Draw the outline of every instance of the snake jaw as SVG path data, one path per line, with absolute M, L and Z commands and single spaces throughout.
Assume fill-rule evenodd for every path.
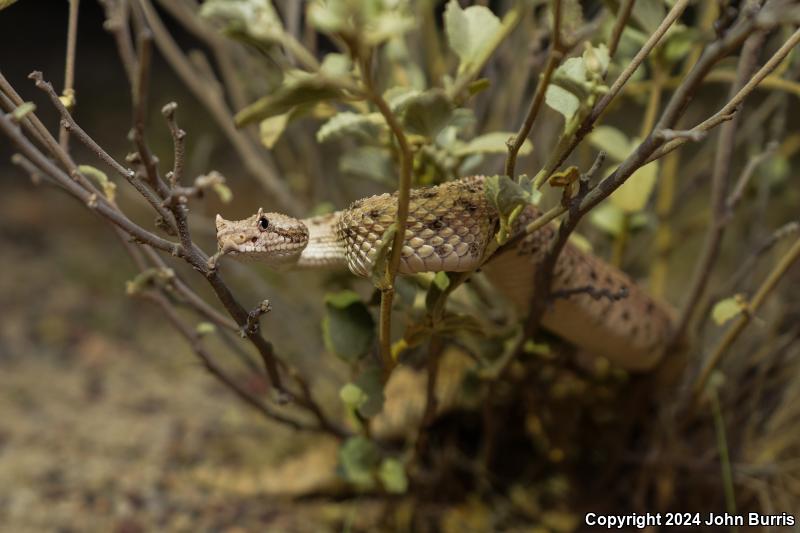
M 296 263 L 302 251 L 308 243 L 308 231 L 304 224 L 297 219 L 278 213 L 265 213 L 260 208 L 257 213 L 245 219 L 234 221 L 226 220 L 219 215 L 215 217 L 219 255 L 230 255 L 238 259 L 257 260 L 274 267 L 280 267 Z

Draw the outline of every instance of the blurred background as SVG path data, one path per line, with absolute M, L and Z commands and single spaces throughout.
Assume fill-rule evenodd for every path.
M 35 183 L 10 162 L 11 148 L 6 138 L 0 138 L 0 240 L 3 262 L 0 301 L 0 529 L 11 531 L 378 531 L 387 529 L 445 531 L 580 531 L 585 511 L 721 511 L 730 501 L 719 461 L 719 423 L 727 427 L 738 509 L 797 513 L 800 496 L 800 413 L 797 374 L 800 351 L 800 273 L 795 265 L 726 364 L 719 401 L 727 418 L 720 423 L 708 408 L 687 418 L 678 435 L 670 435 L 672 387 L 651 396 L 663 380 L 561 361 L 581 358 L 546 332 L 539 340 L 551 346 L 550 356 L 529 355 L 497 399 L 501 457 L 494 472 L 477 472 L 462 464 L 476 454 L 487 420 L 474 396 L 435 425 L 432 464 L 446 464 L 440 479 L 422 479 L 406 497 L 353 489 L 342 482 L 336 438 L 291 430 L 253 413 L 207 373 L 191 350 L 151 303 L 126 296 L 126 283 L 138 273 L 111 230 L 76 201 L 45 183 Z M 755 93 L 749 101 L 733 167 L 736 176 L 770 139 L 779 141 L 778 155 L 761 167 L 745 193 L 745 211 L 730 227 L 711 292 L 721 298 L 738 268 L 780 225 L 797 220 L 800 190 L 796 185 L 798 62 L 796 52 L 781 73 L 792 87 Z M 213 216 L 240 219 L 258 210 L 288 210 L 263 185 L 263 174 L 246 166 L 213 115 L 154 48 L 146 138 L 167 169 L 172 161 L 172 140 L 159 109 L 171 100 L 178 104 L 178 123 L 188 132 L 186 182 L 213 169 L 225 175 L 234 200 L 226 205 L 213 193 L 190 203 L 194 239 L 208 252 L 215 251 Z M 367 302 L 374 296 L 368 283 L 320 273 L 273 273 L 258 265 L 229 264 L 223 271 L 246 308 L 268 296 L 274 311 L 263 319 L 264 336 L 309 379 L 320 402 L 334 417 L 345 417 L 338 392 L 354 371 L 326 351 L 321 328 L 325 292 L 352 287 Z M 653 199 L 630 220 L 620 263 L 634 278 L 653 284 L 672 305 L 680 305 L 707 227 L 709 178 L 716 140 L 683 149 L 674 208 L 664 216 Z M 271 150 L 254 144 L 265 167 L 275 169 L 303 214 L 342 208 L 355 199 L 395 188 L 394 163 L 349 141 L 317 143 L 314 135 L 325 116 L 310 114 L 293 121 Z M 85 0 L 80 5 L 75 84 L 77 122 L 119 161 L 132 151 L 130 89 L 101 3 Z M 27 75 L 37 69 L 59 90 L 63 85 L 68 3 L 21 0 L 0 12 L 0 70 L 52 131 L 57 129 L 58 115 Z M 540 5 L 485 69 L 493 89 L 474 98 L 472 132 L 516 131 L 534 87 L 548 48 L 547 14 Z M 418 424 L 425 389 L 424 360 L 416 353 L 392 380 L 380 428 Z M 381 74 L 399 83 L 437 85 L 434 74 L 454 70 L 452 57 L 440 64 L 424 54 L 430 35 L 403 48 L 386 47 L 396 69 Z M 650 65 L 604 121 L 636 138 L 649 94 Z M 208 42 L 176 21 L 162 5 L 188 5 L 166 1 L 157 8 L 169 32 L 197 69 L 220 71 Z M 532 135 L 534 152 L 519 159 L 518 172 L 534 174 L 548 158 L 562 127 L 561 116 L 545 108 Z M 453 397 L 474 385 L 469 346 L 447 350 L 438 390 Z M 585 222 L 578 231 L 596 254 L 608 258 L 618 252 L 619 228 L 606 217 Z M 276 2 L 291 31 L 314 45 L 320 57 L 337 44 L 306 28 L 303 2 Z M 719 76 L 702 87 L 686 115 L 694 125 L 720 107 L 730 79 Z M 270 89 L 269 67 L 249 75 L 246 94 L 226 96 L 234 112 Z M 603 2 L 582 2 L 585 24 L 575 32 L 605 32 L 612 21 Z M 130 217 L 150 229 L 153 215 L 131 189 L 120 182 L 118 197 Z M 757 263 L 738 289 L 750 294 L 785 249 L 780 244 Z M 709 35 L 674 38 L 666 70 L 677 77 L 682 56 Z M 254 394 L 267 395 L 264 378 L 235 363 L 228 364 L 234 379 Z M 414 168 L 421 182 L 449 177 L 436 152 Z M 500 173 L 504 155 L 490 154 L 471 163 L 472 172 Z M 709 320 L 694 353 L 698 357 L 718 340 L 722 329 Z M 419 2 L 434 28 L 441 31 L 444 2 Z M 639 46 L 634 38 L 622 42 L 619 62 L 610 67 L 610 80 Z M 77 162 L 100 166 L 95 156 L 72 138 L 70 150 Z M 706 5 L 697 1 L 681 19 L 686 26 L 700 25 Z M 570 161 L 588 169 L 596 150 L 586 142 Z M 658 249 L 658 230 L 665 217 L 672 222 L 671 245 Z M 667 254 L 668 272 L 652 272 L 658 253 Z M 505 13 L 513 2 L 486 2 L 495 13 Z M 213 303 L 213 294 L 198 281 L 197 292 Z M 777 31 L 765 49 L 773 50 L 784 34 Z M 195 273 L 181 265 L 169 263 L 191 280 Z M 730 74 L 737 66 L 733 58 L 719 66 Z M 499 353 L 502 339 L 480 346 Z M 387 448 L 398 455 L 404 447 L 395 440 Z M 428 57 L 416 68 L 408 57 Z M 637 415 L 636 424 L 614 419 Z M 252 51 L 246 58 L 272 61 Z
M 72 198 L 47 185 L 36 186 L 10 162 L 11 150 L 6 138 L 0 139 L 0 238 L 5 267 L 0 280 L 0 501 L 1 531 L 235 531 L 258 530 L 266 523 L 278 530 L 311 530 L 322 520 L 309 512 L 323 504 L 305 503 L 300 514 L 283 495 L 315 481 L 301 476 L 317 474 L 284 463 L 307 437 L 266 421 L 252 412 L 209 376 L 188 347 L 150 303 L 125 296 L 125 283 L 137 273 L 112 231 Z M 103 29 L 104 11 L 98 2 L 81 1 L 76 68 L 77 120 L 116 157 L 121 160 L 132 149 L 126 139 L 131 123 L 130 91 L 112 36 Z M 58 88 L 63 84 L 68 2 L 21 1 L 0 12 L 0 69 L 25 99 L 36 102 L 43 122 L 56 131 L 57 113 L 26 76 L 37 69 Z M 152 75 L 152 118 L 148 134 L 152 147 L 171 164 L 172 142 L 158 109 L 171 100 L 180 104 L 179 121 L 187 131 L 188 177 L 215 167 L 226 175 L 238 201 L 224 213 L 243 216 L 269 202 L 256 182 L 243 174 L 240 166 L 208 115 L 156 53 Z M 280 298 L 291 290 L 267 285 L 253 274 L 254 288 L 265 291 L 243 299 L 252 305 L 267 295 L 294 317 L 268 329 L 285 331 L 297 350 L 308 349 L 309 358 L 321 350 L 320 336 L 298 334 L 303 325 L 317 332 L 321 302 L 316 303 L 316 320 L 303 310 L 315 306 L 313 299 Z M 214 197 L 192 206 L 198 220 L 195 237 L 208 250 L 214 251 L 213 216 L 221 207 Z M 134 213 L 150 224 L 152 217 L 133 195 L 120 191 Z M 182 46 L 200 46 L 166 16 L 171 32 Z M 97 160 L 73 140 L 76 161 L 97 165 Z M 332 520 L 340 520 L 351 511 L 334 509 Z M 326 443 L 315 437 L 315 446 L 325 453 Z M 329 457 L 335 462 L 335 446 L 328 442 Z M 278 468 L 283 464 L 291 470 L 283 475 Z M 256 391 L 264 384 L 249 383 Z

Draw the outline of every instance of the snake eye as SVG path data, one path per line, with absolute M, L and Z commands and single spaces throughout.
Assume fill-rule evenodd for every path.
M 258 226 L 262 231 L 266 231 L 267 230 L 269 226 L 269 222 L 267 218 L 265 217 L 261 217 L 258 221 Z

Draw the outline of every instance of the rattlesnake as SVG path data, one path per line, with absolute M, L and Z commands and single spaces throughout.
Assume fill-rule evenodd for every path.
M 553 225 L 546 226 L 494 254 L 490 260 L 481 266 L 484 250 L 492 238 L 498 215 L 485 193 L 485 176 L 471 176 L 432 187 L 411 190 L 409 214 L 399 268 L 399 274 L 442 271 L 467 272 L 480 267 L 496 287 L 523 312 L 530 301 L 535 269 L 556 232 Z M 568 243 L 556 262 L 552 290 L 561 291 L 587 286 L 611 292 L 627 291 L 623 299 L 599 298 L 579 291 L 550 305 L 542 320 L 543 326 L 574 344 L 595 354 L 604 356 L 628 370 L 645 370 L 652 367 L 662 355 L 672 324 L 672 312 L 669 306 L 650 297 L 622 271 Z M 396 219 L 397 193 L 374 196 L 356 201 L 345 210 L 301 220 L 277 213 L 258 213 L 244 220 L 228 221 L 217 215 L 216 226 L 220 253 L 262 261 L 277 268 L 348 268 L 355 276 L 370 276 L 385 231 Z M 530 205 L 525 208 L 512 229 L 512 235 L 541 214 L 537 207 Z

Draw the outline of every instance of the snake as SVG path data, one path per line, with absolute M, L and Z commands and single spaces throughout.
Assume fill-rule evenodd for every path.
M 398 273 L 404 275 L 432 272 L 469 272 L 479 269 L 502 295 L 522 314 L 529 307 L 534 290 L 534 275 L 557 232 L 556 225 L 550 223 L 501 247 L 484 262 L 484 253 L 495 235 L 500 214 L 487 195 L 487 177 L 478 175 L 448 181 L 438 185 L 412 189 Z M 669 304 L 651 296 L 625 273 L 599 257 L 568 242 L 559 255 L 553 271 L 551 292 L 568 295 L 549 303 L 541 322 L 544 328 L 576 346 L 630 371 L 647 371 L 661 360 L 674 324 L 674 312 Z M 396 220 L 398 200 L 396 192 L 359 199 L 345 209 L 323 215 L 300 219 L 281 213 L 259 211 L 248 218 L 232 221 L 216 216 L 218 255 L 229 255 L 241 260 L 256 260 L 278 270 L 305 269 L 346 269 L 356 276 L 369 277 L 377 261 L 389 228 Z M 524 232 L 527 225 L 543 213 L 538 206 L 530 204 L 525 206 L 510 228 L 512 237 Z M 625 297 L 598 297 L 598 294 L 621 294 Z

